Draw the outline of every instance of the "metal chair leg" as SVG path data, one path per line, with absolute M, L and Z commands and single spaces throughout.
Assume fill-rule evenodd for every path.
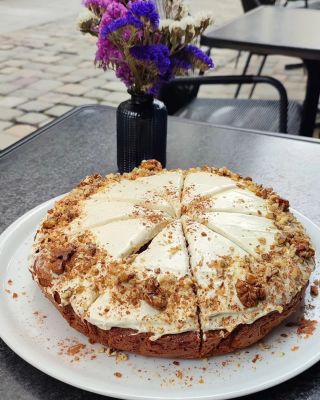
M 249 53 L 243 70 L 242 75 L 243 76 L 245 76 L 248 70 L 253 53 Z M 243 85 L 239 84 L 235 93 L 235 94 L 234 98 L 238 98 L 241 88 L 241 86 Z
M 265 63 L 266 63 L 267 55 L 264 55 L 258 71 L 257 76 L 260 76 L 264 67 Z M 253 95 L 256 85 L 256 83 L 255 83 L 252 88 L 249 95 L 249 99 L 251 99 Z
M 241 55 L 241 51 L 239 49 L 235 62 L 235 69 L 237 69 L 238 65 Z

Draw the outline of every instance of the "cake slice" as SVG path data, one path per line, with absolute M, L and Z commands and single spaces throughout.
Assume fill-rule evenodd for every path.
M 172 273 L 176 276 L 183 276 L 189 273 L 189 258 L 186 246 L 186 243 L 181 222 L 176 220 L 167 225 L 152 241 L 148 248 L 144 251 L 137 255 L 133 263 L 133 266 L 138 269 L 148 271 L 155 271 L 158 273 Z
M 215 194 L 204 200 L 194 201 L 188 208 L 189 212 L 193 210 L 195 211 L 200 210 L 203 212 L 211 212 L 209 211 L 220 212 L 237 213 L 262 216 L 266 216 L 269 212 L 268 205 L 266 201 L 249 190 L 240 188 L 232 188 L 219 193 Z
M 202 171 L 195 172 L 191 172 L 186 175 L 182 197 L 182 204 L 186 205 L 196 200 L 208 198 L 218 193 L 220 193 L 229 189 L 236 188 L 237 186 L 235 181 L 228 177 L 218 175 L 214 173 Z
M 137 219 L 122 220 L 109 223 L 108 224 L 96 227 L 90 229 L 90 233 L 95 237 L 97 244 L 107 251 L 108 255 L 116 259 L 128 256 L 134 253 L 146 244 L 164 228 L 168 224 L 168 220 L 164 219 L 155 222 L 146 218 L 139 218 Z
M 260 254 L 269 252 L 272 244 L 274 243 L 276 234 L 279 233 L 272 220 L 262 217 L 255 216 L 236 213 L 222 212 L 205 212 L 194 216 L 195 220 L 199 221 L 214 231 L 225 237 L 248 253 L 254 256 Z
M 166 172 L 155 175 L 140 177 L 130 180 L 120 180 L 100 189 L 96 196 L 98 198 L 105 200 L 107 199 L 120 202 L 123 201 L 141 205 L 151 209 L 164 211 L 173 217 L 180 215 L 180 195 L 183 183 L 183 172 Z

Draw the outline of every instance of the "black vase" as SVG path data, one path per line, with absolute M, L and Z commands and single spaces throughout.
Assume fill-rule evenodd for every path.
M 167 120 L 167 110 L 165 106 L 161 101 L 157 100 L 151 95 L 128 91 L 131 95 L 131 99 L 121 103 L 118 107 L 117 112 L 117 160 L 118 168 L 120 173 L 129 172 L 135 167 L 139 166 L 142 160 L 155 159 L 161 162 L 162 166 L 165 167 L 166 163 Z

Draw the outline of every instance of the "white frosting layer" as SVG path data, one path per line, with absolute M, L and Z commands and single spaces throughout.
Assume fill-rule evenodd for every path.
M 80 288 L 81 289 L 77 291 L 73 291 L 73 293 L 71 297 L 70 298 L 70 303 L 78 316 L 83 317 L 92 303 L 96 300 L 99 295 L 98 293 L 89 282 L 91 281 L 82 280 Z
M 190 260 L 193 273 L 197 283 L 197 291 L 200 310 L 200 322 L 203 331 L 221 329 L 225 329 L 231 331 L 237 326 L 242 323 L 251 323 L 275 309 L 274 305 L 262 304 L 257 307 L 250 309 L 244 307 L 239 300 L 236 291 L 235 286 L 238 279 L 245 280 L 246 276 L 246 271 L 241 267 L 239 262 L 247 253 L 228 239 L 200 224 L 189 219 L 185 218 L 184 223 L 187 240 L 189 244 Z M 224 264 L 219 264 L 220 260 Z
M 162 230 L 167 223 L 166 220 L 154 223 L 148 220 L 141 218 L 137 219 L 132 219 L 112 222 L 102 226 L 91 228 L 90 231 L 96 239 L 98 244 L 102 247 L 114 258 L 121 258 L 134 253 L 147 243 Z
M 237 187 L 235 182 L 231 179 L 227 177 L 217 175 L 212 173 L 206 172 L 192 172 L 187 175 L 185 180 L 182 199 L 182 204 L 187 204 L 199 197 L 203 198 L 207 198 L 213 195 L 224 191 L 233 188 Z
M 160 273 L 170 272 L 177 276 L 183 276 L 189 273 L 189 258 L 181 223 L 180 221 L 174 221 L 165 227 L 153 240 L 147 250 L 138 255 L 133 264 L 135 268 L 143 270 L 156 270 L 160 269 Z
M 208 228 L 207 227 L 184 216 L 183 221 L 186 238 L 188 242 L 188 248 L 190 255 L 190 262 L 193 273 L 198 282 L 202 285 L 207 285 L 209 280 L 214 276 L 217 277 L 216 270 L 209 265 L 214 261 L 226 256 L 229 256 L 233 258 L 240 258 L 245 256 L 248 254 L 244 250 L 233 242 Z
M 94 196 L 106 199 L 110 199 L 116 201 L 122 201 L 131 202 L 137 204 L 142 204 L 149 208 L 164 211 L 173 217 L 180 215 L 180 195 L 183 183 L 183 176 L 182 172 L 165 172 L 163 173 L 147 177 L 138 178 L 134 180 L 124 180 L 115 183 L 102 190 Z
M 268 213 L 267 202 L 248 190 L 243 189 L 239 188 L 234 188 L 214 195 L 208 199 L 203 202 L 203 206 L 206 211 L 226 212 L 233 213 L 231 212 L 246 214 L 259 215 L 264 216 Z
M 151 210 L 145 207 L 131 203 L 106 200 L 100 196 L 95 195 L 85 201 L 82 206 L 83 211 L 80 217 L 74 220 L 69 227 L 69 234 L 76 236 L 88 230 L 96 239 L 97 243 L 105 249 L 111 257 L 116 259 L 130 255 L 139 249 L 161 231 L 171 219 L 169 215 L 161 211 Z
M 98 298 L 90 307 L 86 315 L 86 320 L 104 330 L 109 330 L 114 327 L 135 329 L 139 333 L 152 332 L 151 340 L 155 340 L 165 334 L 173 334 L 191 331 L 197 331 L 199 328 L 196 316 L 196 306 L 195 299 L 190 299 L 189 304 L 180 302 L 176 304 L 171 304 L 171 308 L 170 312 L 164 311 L 160 311 L 152 307 L 143 300 L 138 305 L 133 305 L 127 302 L 116 302 L 112 297 L 112 291 L 108 290 Z
M 229 239 L 240 247 L 245 251 L 255 256 L 257 255 L 257 251 L 266 252 L 270 250 L 270 246 L 274 243 L 275 235 L 278 231 L 271 220 L 267 219 L 267 218 L 237 213 L 219 212 L 208 212 L 194 218 L 203 223 L 211 229 Z
M 85 202 L 80 224 L 82 229 L 89 229 L 117 221 L 139 218 L 139 217 L 144 218 L 157 216 L 161 219 L 169 218 L 168 214 L 160 211 L 154 211 L 142 206 L 127 202 L 111 201 L 106 201 L 97 196 L 93 196 Z M 78 220 L 74 220 L 74 224 L 77 224 Z

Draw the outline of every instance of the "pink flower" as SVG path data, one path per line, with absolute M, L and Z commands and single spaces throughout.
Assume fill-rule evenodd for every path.
M 129 29 L 125 29 L 122 34 L 122 36 L 123 40 L 128 41 L 131 37 L 131 30 Z
M 107 12 L 112 19 L 114 19 L 122 17 L 127 14 L 127 9 L 123 4 L 116 2 L 118 1 L 113 1 L 108 5 L 107 10 Z

